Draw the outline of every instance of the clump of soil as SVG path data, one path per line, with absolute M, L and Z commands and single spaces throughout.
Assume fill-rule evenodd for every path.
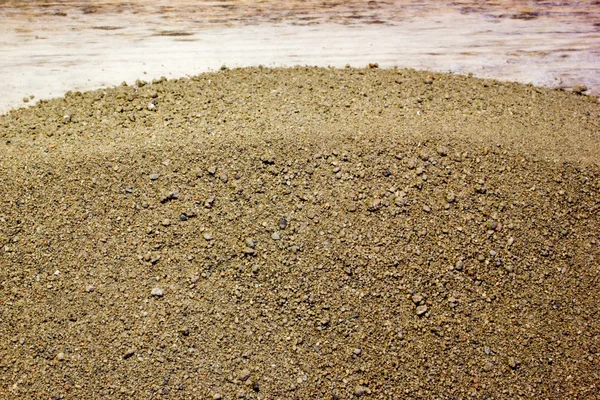
M 249 68 L 223 71 L 172 81 L 163 80 L 85 93 L 75 93 L 0 117 L 0 394 L 5 398 L 352 398 L 593 398 L 598 392 L 600 361 L 599 285 L 600 109 L 595 98 L 523 85 L 406 70 L 293 68 L 287 69 Z

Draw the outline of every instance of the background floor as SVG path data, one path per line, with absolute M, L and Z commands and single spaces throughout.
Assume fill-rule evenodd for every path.
M 408 0 L 386 1 L 220 1 L 126 1 L 5 1 L 0 4 L 0 76 L 4 77 L 0 91 L 0 113 L 22 105 L 25 97 L 35 96 L 34 100 L 60 96 L 69 90 L 83 90 L 119 84 L 123 81 L 192 75 L 225 65 L 232 67 L 253 65 L 280 66 L 302 65 L 361 66 L 376 62 L 382 67 L 395 66 L 473 74 L 477 76 L 566 88 L 584 84 L 591 94 L 600 95 L 600 8 L 595 1 L 564 2 L 468 1 L 446 3 Z

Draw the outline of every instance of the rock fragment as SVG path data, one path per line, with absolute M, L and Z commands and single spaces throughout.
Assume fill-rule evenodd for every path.
M 509 367 L 514 370 L 515 370 L 519 368 L 521 364 L 520 360 L 517 359 L 513 357 L 509 357 L 508 362 Z
M 416 315 L 418 316 L 422 316 L 426 314 L 428 310 L 428 307 L 425 305 L 421 305 L 416 308 Z
M 244 369 L 240 371 L 238 377 L 241 381 L 247 381 L 251 374 L 250 370 L 246 369 Z
M 354 393 L 355 396 L 358 397 L 366 395 L 370 393 L 370 391 L 367 387 L 360 385 L 355 388 Z
M 583 95 L 588 89 L 586 85 L 576 85 L 572 90 L 573 93 L 579 95 Z

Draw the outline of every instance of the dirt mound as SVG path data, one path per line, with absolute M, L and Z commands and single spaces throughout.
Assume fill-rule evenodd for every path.
M 75 93 L 0 117 L 0 395 L 4 398 L 340 398 L 593 398 L 598 392 L 600 361 L 599 285 L 600 109 L 594 98 L 522 85 L 403 70 L 272 69 L 232 69 L 175 81 L 161 80 L 88 93 Z

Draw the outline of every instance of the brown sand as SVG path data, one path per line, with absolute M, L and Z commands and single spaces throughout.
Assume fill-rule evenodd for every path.
M 408 70 L 294 68 L 230 70 L 174 81 L 159 81 L 85 93 L 75 93 L 0 117 L 0 398 L 354 398 L 512 398 L 596 399 L 599 391 L 600 350 L 600 263 L 600 108 L 595 98 L 530 86 Z

